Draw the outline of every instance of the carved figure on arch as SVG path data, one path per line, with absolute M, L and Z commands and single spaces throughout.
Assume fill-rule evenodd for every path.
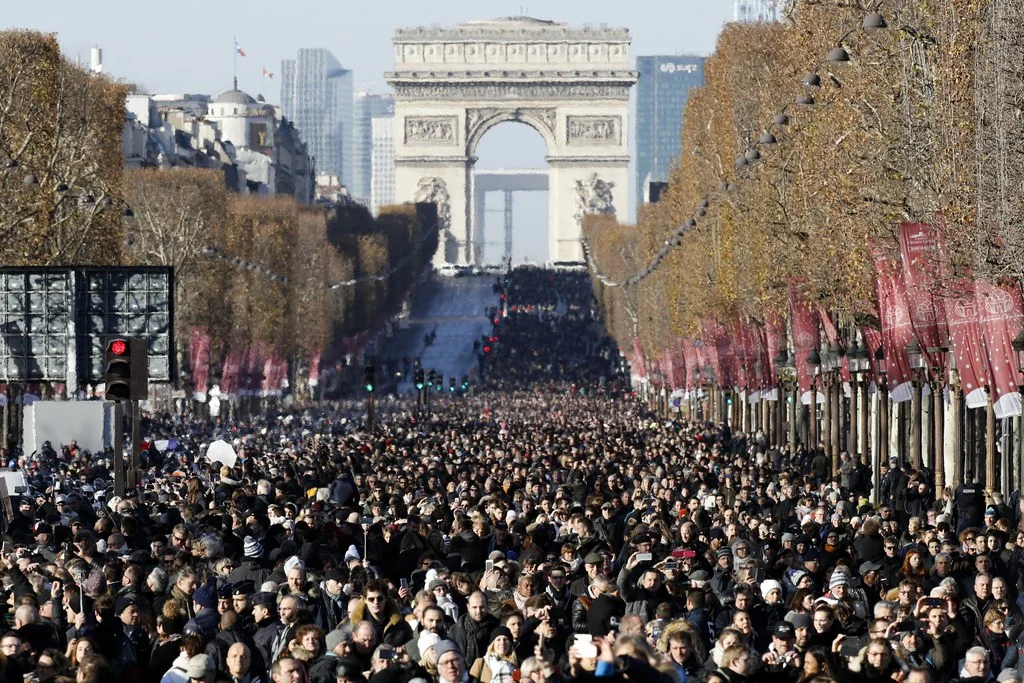
M 590 177 L 584 180 L 577 180 L 575 189 L 576 193 L 576 209 L 573 215 L 578 224 L 582 223 L 583 216 L 590 214 L 608 214 L 615 213 L 613 190 L 615 183 L 601 179 L 597 173 L 592 173 Z
M 445 181 L 438 177 L 424 177 L 419 180 L 414 197 L 414 202 L 435 203 L 437 207 L 438 226 L 439 230 L 446 232 L 450 230 L 451 222 L 451 206 L 450 195 Z

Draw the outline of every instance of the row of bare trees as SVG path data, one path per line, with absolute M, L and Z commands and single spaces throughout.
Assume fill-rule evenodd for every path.
M 222 350 L 260 344 L 288 358 L 307 358 L 328 348 L 332 341 L 374 327 L 398 309 L 419 273 L 428 265 L 437 243 L 431 225 L 421 224 L 412 205 L 386 207 L 376 221 L 362 206 L 329 209 L 297 206 L 290 198 L 262 198 L 229 193 L 222 172 L 190 168 L 124 170 L 121 145 L 126 87 L 104 76 L 88 74 L 63 56 L 55 36 L 25 31 L 0 32 L 0 263 L 7 265 L 173 265 L 176 276 L 176 336 L 183 347 L 195 326 L 209 332 L 212 348 Z
M 953 275 L 1021 280 L 1024 275 L 1024 147 L 1024 108 L 1024 3 L 1019 0 L 796 0 L 788 5 L 785 22 L 726 26 L 705 68 L 705 86 L 691 93 L 685 113 L 681 155 L 671 174 L 669 190 L 658 204 L 642 207 L 635 228 L 609 224 L 606 217 L 588 217 L 583 228 L 601 274 L 620 282 L 640 272 L 691 218 L 697 221 L 642 282 L 632 287 L 607 287 L 594 280 L 614 334 L 625 348 L 637 336 L 651 353 L 669 348 L 675 339 L 696 334 L 705 319 L 733 320 L 786 314 L 787 283 L 795 279 L 808 297 L 846 321 L 875 311 L 872 247 L 895 257 L 900 221 L 943 224 Z M 886 29 L 862 28 L 864 17 L 875 12 L 885 18 Z M 841 43 L 851 56 L 848 62 L 829 62 L 825 56 Z

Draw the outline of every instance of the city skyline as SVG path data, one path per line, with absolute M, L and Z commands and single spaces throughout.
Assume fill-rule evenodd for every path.
M 88 66 L 90 48 L 97 45 L 103 50 L 104 72 L 153 93 L 205 93 L 214 96 L 232 87 L 233 64 L 237 64 L 238 88 L 255 96 L 262 93 L 269 103 L 279 104 L 281 61 L 293 57 L 300 48 L 323 48 L 335 53 L 343 68 L 354 71 L 356 88 L 388 93 L 382 74 L 393 65 L 391 39 L 395 28 L 449 24 L 514 15 L 529 15 L 576 25 L 605 23 L 630 29 L 633 40 L 631 54 L 706 54 L 712 52 L 721 26 L 734 17 L 732 1 L 681 0 L 672 7 L 644 15 L 611 0 L 594 0 L 583 17 L 577 4 L 562 0 L 531 8 L 516 2 L 495 2 L 484 8 L 466 0 L 454 0 L 430 5 L 401 0 L 380 7 L 359 5 L 358 23 L 351 21 L 351 5 L 340 3 L 328 6 L 309 0 L 298 0 L 283 7 L 268 0 L 253 0 L 242 14 L 227 6 L 188 0 L 177 5 L 176 16 L 203 16 L 203 40 L 190 42 L 188 50 L 175 49 L 179 28 L 171 23 L 147 21 L 135 26 L 114 0 L 97 0 L 90 5 L 66 0 L 52 0 L 43 14 L 35 5 L 20 3 L 4 9 L 3 28 L 22 28 L 56 33 L 66 54 Z M 235 55 L 235 39 L 246 55 Z M 264 68 L 273 78 L 262 76 Z

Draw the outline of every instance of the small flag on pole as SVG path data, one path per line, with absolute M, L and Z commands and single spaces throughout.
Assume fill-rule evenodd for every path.
M 239 56 L 245 57 L 246 53 L 242 48 L 236 40 L 234 43 L 234 47 L 236 52 Z
M 261 67 L 261 72 L 263 77 L 267 78 L 272 79 L 274 75 L 273 72 L 269 72 L 265 67 Z

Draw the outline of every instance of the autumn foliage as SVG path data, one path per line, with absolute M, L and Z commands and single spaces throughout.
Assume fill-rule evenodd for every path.
M 617 340 L 625 347 L 637 336 L 651 353 L 670 347 L 675 339 L 697 334 L 702 320 L 763 320 L 771 314 L 786 314 L 787 282 L 796 280 L 805 295 L 844 322 L 875 311 L 871 245 L 895 257 L 898 250 L 898 226 L 901 221 L 943 224 L 949 245 L 948 261 L 954 269 L 983 278 L 1020 278 L 1024 273 L 1024 241 L 1019 140 L 1024 136 L 1024 121 L 1019 108 L 1024 47 L 1024 4 L 1007 0 L 795 0 L 782 23 L 727 24 L 705 66 L 705 86 L 691 92 L 684 118 L 681 155 L 671 173 L 669 189 L 658 204 L 642 207 L 636 227 L 609 225 L 603 217 L 588 217 L 583 228 L 600 273 L 620 282 L 641 271 L 690 219 L 697 221 L 646 278 L 634 287 L 595 286 Z M 879 30 L 862 29 L 863 18 L 872 11 L 882 13 L 889 27 Z M 841 42 L 852 59 L 832 64 L 825 56 Z M 761 157 L 748 164 L 737 161 L 754 147 Z M 804 86 L 807 75 L 817 75 L 821 87 Z M 811 95 L 814 104 L 796 104 L 799 95 Z
M 329 348 L 335 340 L 374 328 L 399 310 L 410 288 L 430 261 L 437 244 L 432 225 L 421 225 L 413 205 L 386 207 L 378 220 L 361 207 L 301 207 L 289 198 L 265 198 L 228 193 L 222 171 L 189 168 L 125 170 L 121 146 L 126 88 L 105 76 L 89 74 L 63 57 L 55 36 L 26 31 L 0 32 L 0 263 L 7 265 L 173 265 L 176 279 L 175 322 L 179 365 L 187 367 L 184 351 L 193 327 L 208 332 L 215 365 L 230 349 L 257 346 L 286 359 L 307 359 Z M 129 207 L 134 216 L 128 221 L 123 214 Z

